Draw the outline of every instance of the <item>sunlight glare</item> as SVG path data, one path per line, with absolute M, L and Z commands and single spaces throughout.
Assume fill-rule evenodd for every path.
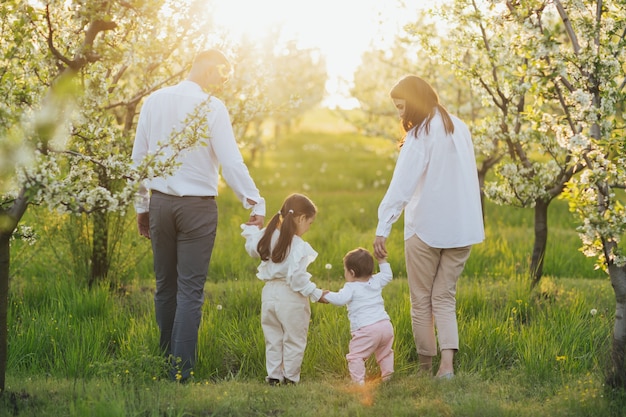
M 415 18 L 418 10 L 428 6 L 430 2 L 419 0 L 320 0 L 314 1 L 288 0 L 206 0 L 214 7 L 216 24 L 225 29 L 236 39 L 244 37 L 251 39 L 260 38 L 273 29 L 281 28 L 284 36 L 297 41 L 301 48 L 318 48 L 325 57 L 329 79 L 327 89 L 330 96 L 329 100 L 345 101 L 342 106 L 350 106 L 347 92 L 354 73 L 361 61 L 361 56 L 367 49 L 391 44 L 404 25 Z M 340 103 L 325 103 L 332 106 Z

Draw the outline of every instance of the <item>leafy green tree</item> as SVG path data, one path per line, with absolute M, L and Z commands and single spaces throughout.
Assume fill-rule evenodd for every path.
M 389 97 L 389 91 L 396 82 L 405 75 L 416 72 L 417 52 L 411 50 L 412 43 L 405 38 L 396 37 L 393 45 L 386 50 L 373 48 L 363 53 L 361 57 L 361 63 L 354 73 L 354 81 L 350 91 L 351 96 L 357 99 L 359 107 L 353 110 L 337 110 L 343 118 L 354 126 L 365 135 L 376 137 L 381 137 L 397 142 L 403 134 L 397 113 Z
M 249 151 L 252 162 L 263 147 L 264 124 L 274 123 L 274 136 L 296 124 L 301 116 L 322 101 L 325 92 L 324 88 L 327 78 L 324 58 L 317 48 L 299 48 L 295 40 L 284 40 L 281 35 L 281 28 L 277 27 L 262 39 L 250 39 L 246 37 L 236 41 L 237 59 L 234 81 L 229 89 L 231 94 L 226 101 L 231 109 L 232 119 L 236 136 L 241 145 Z
M 299 120 L 304 113 L 318 105 L 324 98 L 327 76 L 325 59 L 317 48 L 302 48 L 298 46 L 296 41 L 288 41 L 284 46 L 276 51 L 275 56 L 271 64 L 271 71 L 274 75 L 268 90 L 268 97 L 274 108 L 270 116 L 276 126 L 274 136 L 278 137 L 283 131 L 288 132 Z
M 67 108 L 67 97 L 75 91 L 73 80 L 77 73 L 94 58 L 94 45 L 99 36 L 115 28 L 115 24 L 98 13 L 94 13 L 89 21 L 83 21 L 81 34 L 73 48 L 73 52 L 57 68 L 46 65 L 53 60 L 52 55 L 44 52 L 48 50 L 45 44 L 31 39 L 33 22 L 49 17 L 49 4 L 40 16 L 37 9 L 18 1 L 2 2 L 0 13 L 2 17 L 2 50 L 6 65 L 2 74 L 1 92 L 5 99 L 2 111 L 1 135 L 9 139 L 9 154 L 24 147 L 35 150 L 37 163 L 42 161 L 40 173 L 47 175 L 46 168 L 53 168 L 54 164 L 42 162 L 50 152 L 51 144 L 56 138 L 58 124 Z M 37 197 L 38 190 L 28 182 L 29 175 L 18 180 L 19 191 L 3 197 L 0 209 L 0 392 L 4 392 L 7 350 L 7 318 L 10 251 L 10 240 L 29 203 Z M 45 179 L 37 177 L 37 172 L 31 171 L 36 176 L 30 178 L 43 183 Z M 10 180 L 2 183 L 8 189 L 13 184 Z M 45 36 L 52 41 L 53 33 L 51 29 Z

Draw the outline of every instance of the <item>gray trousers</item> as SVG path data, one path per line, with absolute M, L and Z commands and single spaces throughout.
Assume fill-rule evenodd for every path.
M 150 202 L 150 230 L 156 280 L 156 291 L 154 296 L 156 320 L 160 330 L 160 347 L 164 354 L 172 359 L 172 368 L 169 376 L 175 380 L 185 380 L 189 378 L 196 361 L 198 333 L 204 300 L 204 287 L 215 239 L 218 217 L 216 200 L 206 197 L 179 197 L 153 192 Z

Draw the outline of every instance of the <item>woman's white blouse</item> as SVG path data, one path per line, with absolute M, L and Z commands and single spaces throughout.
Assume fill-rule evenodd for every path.
M 318 254 L 310 245 L 299 236 L 294 235 L 289 252 L 283 262 L 279 263 L 275 263 L 270 260 L 266 261 L 261 261 L 257 271 L 257 277 L 264 281 L 268 281 L 277 279 L 281 280 L 285 280 L 292 290 L 300 293 L 314 302 L 318 301 L 322 295 L 322 290 L 318 288 L 315 283 L 311 282 L 311 275 L 307 270 L 308 266 L 315 260 Z M 256 226 L 241 224 L 242 231 L 241 235 L 246 239 L 245 248 L 249 255 L 256 258 L 260 257 L 257 251 L 257 246 L 266 229 L 260 229 Z M 271 248 L 275 247 L 279 233 L 277 229 L 272 236 Z
M 455 129 L 453 134 L 446 135 L 441 117 L 438 112 L 430 122 L 430 129 L 428 135 L 420 127 L 416 138 L 413 130 L 409 131 L 398 157 L 391 182 L 378 210 L 378 223 L 375 235 L 386 237 L 390 234 L 393 223 L 397 221 L 404 209 L 404 240 L 416 235 L 429 246 L 437 248 L 451 248 L 467 246 L 484 241 L 484 231 L 480 193 L 474 150 L 469 129 L 461 120 L 451 115 Z

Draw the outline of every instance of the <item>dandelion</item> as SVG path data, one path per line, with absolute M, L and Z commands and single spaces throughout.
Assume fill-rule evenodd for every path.
M 564 361 L 568 360 L 567 359 L 567 356 L 556 356 L 556 358 L 557 362 Z
M 221 304 L 218 304 L 216 307 L 218 311 L 221 311 L 223 308 Z
M 329 270 L 332 269 L 332 265 L 329 263 L 328 263 L 325 265 L 325 269 Z
M 595 316 L 597 313 L 597 309 L 593 308 L 590 310 L 590 314 L 593 316 Z

